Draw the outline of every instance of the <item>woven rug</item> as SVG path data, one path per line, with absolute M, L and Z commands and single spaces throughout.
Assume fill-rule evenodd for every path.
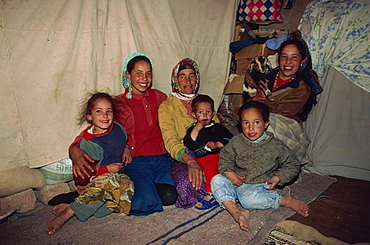
M 294 214 L 292 209 L 281 207 L 275 210 L 267 210 L 253 211 L 249 220 L 250 232 L 241 231 L 228 212 L 218 207 L 205 211 L 201 211 L 194 208 L 182 209 L 169 206 L 162 212 L 143 217 L 133 216 L 116 216 L 112 215 L 101 218 L 92 217 L 87 222 L 80 222 L 75 217 L 70 220 L 55 235 L 48 235 L 45 231 L 45 226 L 48 221 L 53 218 L 52 207 L 44 205 L 32 212 L 32 216 L 25 216 L 14 221 L 9 221 L 0 225 L 0 238 L 1 244 L 57 244 L 61 245 L 68 244 L 206 244 L 263 244 L 268 240 L 270 232 L 274 229 L 277 224 Z M 326 177 L 313 174 L 302 173 L 301 178 L 298 182 L 282 190 L 283 195 L 297 195 L 302 200 L 309 203 L 325 191 L 337 179 L 330 177 Z
M 312 227 L 304 225 L 298 222 L 290 220 L 285 220 L 277 225 L 275 229 L 271 231 L 268 240 L 264 245 L 287 245 L 285 244 L 294 245 L 349 245 L 349 244 L 334 238 L 324 236 Z

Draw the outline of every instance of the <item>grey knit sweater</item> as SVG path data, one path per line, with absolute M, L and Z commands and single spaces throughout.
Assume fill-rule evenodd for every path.
M 252 143 L 241 133 L 233 137 L 225 147 L 221 150 L 218 165 L 219 172 L 222 174 L 227 171 L 233 172 L 240 176 L 247 176 L 242 182 L 248 184 L 263 183 L 269 180 L 275 175 L 279 177 L 280 179 L 279 185 L 283 185 L 292 180 L 300 173 L 301 166 L 299 161 L 294 152 L 287 148 L 283 142 L 274 137 L 272 133 L 266 132 L 270 137 L 266 140 L 259 143 Z

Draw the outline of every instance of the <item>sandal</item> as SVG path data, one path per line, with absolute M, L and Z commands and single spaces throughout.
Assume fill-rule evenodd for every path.
M 202 199 L 198 202 L 202 204 L 202 206 L 200 207 L 195 206 L 196 209 L 201 210 L 206 210 L 212 208 L 214 206 L 218 205 L 218 203 L 213 196 L 214 195 L 208 195 L 211 196 L 211 199 L 207 201 L 208 200 Z

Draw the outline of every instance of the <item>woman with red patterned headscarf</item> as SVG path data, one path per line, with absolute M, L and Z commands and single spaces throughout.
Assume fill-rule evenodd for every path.
M 205 177 L 204 172 L 184 145 L 183 140 L 187 129 L 196 122 L 195 118 L 191 115 L 192 111 L 191 104 L 192 100 L 197 96 L 200 82 L 199 68 L 195 61 L 186 57 L 180 61 L 173 69 L 171 78 L 172 92 L 167 100 L 162 103 L 159 108 L 159 122 L 166 149 L 174 160 L 172 170 L 172 175 L 177 187 L 177 191 L 179 195 L 175 204 L 176 207 L 187 208 L 197 205 L 203 205 L 197 202 L 203 199 L 202 203 L 209 203 L 211 207 L 215 201 L 208 193 L 205 189 Z M 216 122 L 220 121 L 216 118 L 213 118 Z

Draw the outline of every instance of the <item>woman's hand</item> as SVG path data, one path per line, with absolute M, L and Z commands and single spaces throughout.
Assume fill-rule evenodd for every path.
M 277 176 L 273 176 L 271 179 L 266 182 L 266 184 L 271 184 L 270 188 L 268 189 L 270 190 L 274 190 L 276 186 L 280 180 L 281 179 Z
M 91 173 L 92 171 L 93 173 L 93 169 L 88 162 L 93 163 L 94 161 L 87 153 L 80 149 L 79 144 L 74 144 L 70 149 L 69 154 L 72 161 L 72 169 L 74 176 L 78 177 L 78 176 L 84 179 L 85 177 L 89 178 L 90 176 L 88 172 L 89 169 Z
M 115 162 L 117 163 L 112 163 L 107 165 L 107 169 L 109 173 L 116 173 L 120 172 L 123 167 L 123 164 L 121 163 Z
M 188 173 L 189 179 L 192 184 L 193 187 L 197 190 L 199 190 L 204 182 L 205 182 L 205 175 L 203 170 L 195 160 L 195 159 L 191 157 L 188 153 L 183 153 L 182 157 L 182 161 L 188 166 Z
M 225 173 L 224 171 L 225 176 L 232 182 L 232 184 L 239 187 L 240 186 L 244 183 L 241 181 L 247 177 L 245 176 L 240 176 L 233 172 L 226 171 Z
M 125 148 L 125 149 L 122 156 L 122 161 L 124 164 L 126 166 L 132 162 L 132 157 L 131 152 L 129 148 Z

